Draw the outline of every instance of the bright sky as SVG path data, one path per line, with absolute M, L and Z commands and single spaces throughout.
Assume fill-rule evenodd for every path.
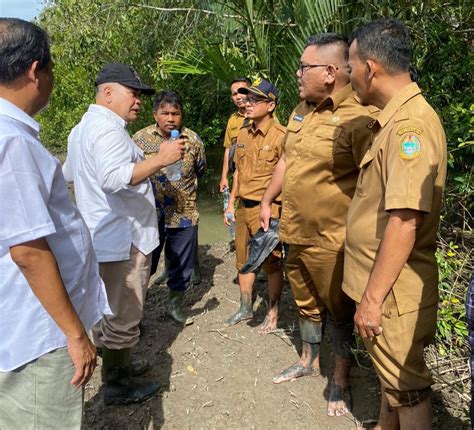
M 12 17 L 21 18 L 27 20 L 31 20 L 38 15 L 42 7 L 43 0 L 0 0 L 0 16 L 5 17 Z

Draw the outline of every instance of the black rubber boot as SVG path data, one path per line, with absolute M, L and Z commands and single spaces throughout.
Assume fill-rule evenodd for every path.
M 136 360 L 132 358 L 131 367 L 131 373 L 132 377 L 139 376 L 145 373 L 150 369 L 150 365 L 147 359 L 136 359 Z M 96 348 L 97 352 L 97 355 L 101 357 L 102 359 L 103 355 L 102 347 L 98 347 Z M 104 368 L 102 365 L 102 369 L 101 373 L 102 377 L 102 381 L 105 382 L 105 379 Z
M 166 258 L 166 254 L 165 256 L 165 261 L 164 268 L 161 274 L 155 279 L 154 284 L 158 285 L 165 284 L 167 283 L 169 279 L 168 272 L 168 268 L 170 264 L 169 260 Z
M 159 389 L 159 385 L 153 382 L 139 382 L 132 377 L 131 366 L 131 349 L 112 350 L 103 347 L 103 372 L 105 379 L 104 402 L 107 405 L 123 405 L 143 402 L 157 393 Z
M 184 291 L 177 291 L 169 288 L 169 294 L 167 308 L 167 314 L 173 318 L 177 322 L 181 324 L 188 325 L 193 324 L 194 320 L 191 318 L 186 316 L 183 309 Z

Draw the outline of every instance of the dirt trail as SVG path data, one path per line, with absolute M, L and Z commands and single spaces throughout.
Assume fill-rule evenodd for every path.
M 238 288 L 232 281 L 235 275 L 233 254 L 228 252 L 228 244 L 221 243 L 210 246 L 200 245 L 200 258 L 204 282 L 188 291 L 186 300 L 196 318 L 194 325 L 182 328 L 165 316 L 164 304 L 167 293 L 167 286 L 156 287 L 152 284 L 148 294 L 144 322 L 144 334 L 134 353 L 149 360 L 153 366 L 146 377 L 159 381 L 162 387 L 159 395 L 142 404 L 123 407 L 104 407 L 99 366 L 86 389 L 86 406 L 85 429 L 320 429 L 352 429 L 356 420 L 370 420 L 376 417 L 378 410 L 379 387 L 375 375 L 365 359 L 360 367 L 355 366 L 351 373 L 354 399 L 354 416 L 331 418 L 326 415 L 326 393 L 333 363 L 329 344 L 323 344 L 322 361 L 322 375 L 315 378 L 307 377 L 285 384 L 276 385 L 271 382 L 274 375 L 297 360 L 300 346 L 296 312 L 289 287 L 285 287 L 282 300 L 282 313 L 277 333 L 264 336 L 258 334 L 257 327 L 264 319 L 267 297 L 265 283 L 256 287 L 255 320 L 229 328 L 224 328 L 224 320 L 237 308 L 239 295 Z M 463 428 L 439 409 L 435 418 L 435 428 Z

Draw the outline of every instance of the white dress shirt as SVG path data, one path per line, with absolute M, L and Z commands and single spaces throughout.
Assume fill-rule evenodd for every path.
M 76 203 L 90 229 L 94 246 L 99 262 L 123 261 L 129 259 L 132 244 L 145 255 L 150 254 L 159 244 L 157 220 L 154 197 L 151 184 L 149 180 L 135 186 L 129 185 L 135 164 L 143 160 L 143 153 L 132 141 L 126 129 L 126 122 L 112 111 L 104 107 L 92 104 L 79 123 L 71 132 L 68 141 L 68 154 L 63 170 L 66 180 L 74 182 Z
M 35 120 L 7 100 L 0 98 L 0 371 L 9 372 L 53 350 L 67 346 L 65 336 L 33 293 L 25 278 L 10 256 L 10 247 L 44 237 L 56 259 L 63 282 L 72 303 L 87 331 L 106 314 L 110 314 L 104 286 L 98 272 L 98 264 L 87 227 L 79 212 L 70 199 L 59 161 L 51 155 L 41 144 L 38 137 L 39 125 Z

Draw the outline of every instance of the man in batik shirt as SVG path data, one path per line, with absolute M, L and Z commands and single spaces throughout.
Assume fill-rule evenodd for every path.
M 198 178 L 202 176 L 206 165 L 204 146 L 198 135 L 193 131 L 182 126 L 183 106 L 181 97 L 173 91 L 162 91 L 156 94 L 153 105 L 153 113 L 156 123 L 139 131 L 133 136 L 133 140 L 143 151 L 146 159 L 158 152 L 161 144 L 170 138 L 171 131 L 177 129 L 180 133 L 180 137 L 186 139 L 185 150 L 181 165 L 181 174 L 179 180 L 170 180 L 169 167 L 160 170 L 151 178 L 154 189 L 161 238 L 159 247 L 154 251 L 153 256 L 151 273 L 155 273 L 163 246 L 165 251 L 165 257 L 168 261 L 168 278 L 169 296 L 167 312 L 173 319 L 180 323 L 188 324 L 192 323 L 192 319 L 186 317 L 182 307 L 185 291 L 190 282 L 196 252 L 199 215 L 196 204 Z

